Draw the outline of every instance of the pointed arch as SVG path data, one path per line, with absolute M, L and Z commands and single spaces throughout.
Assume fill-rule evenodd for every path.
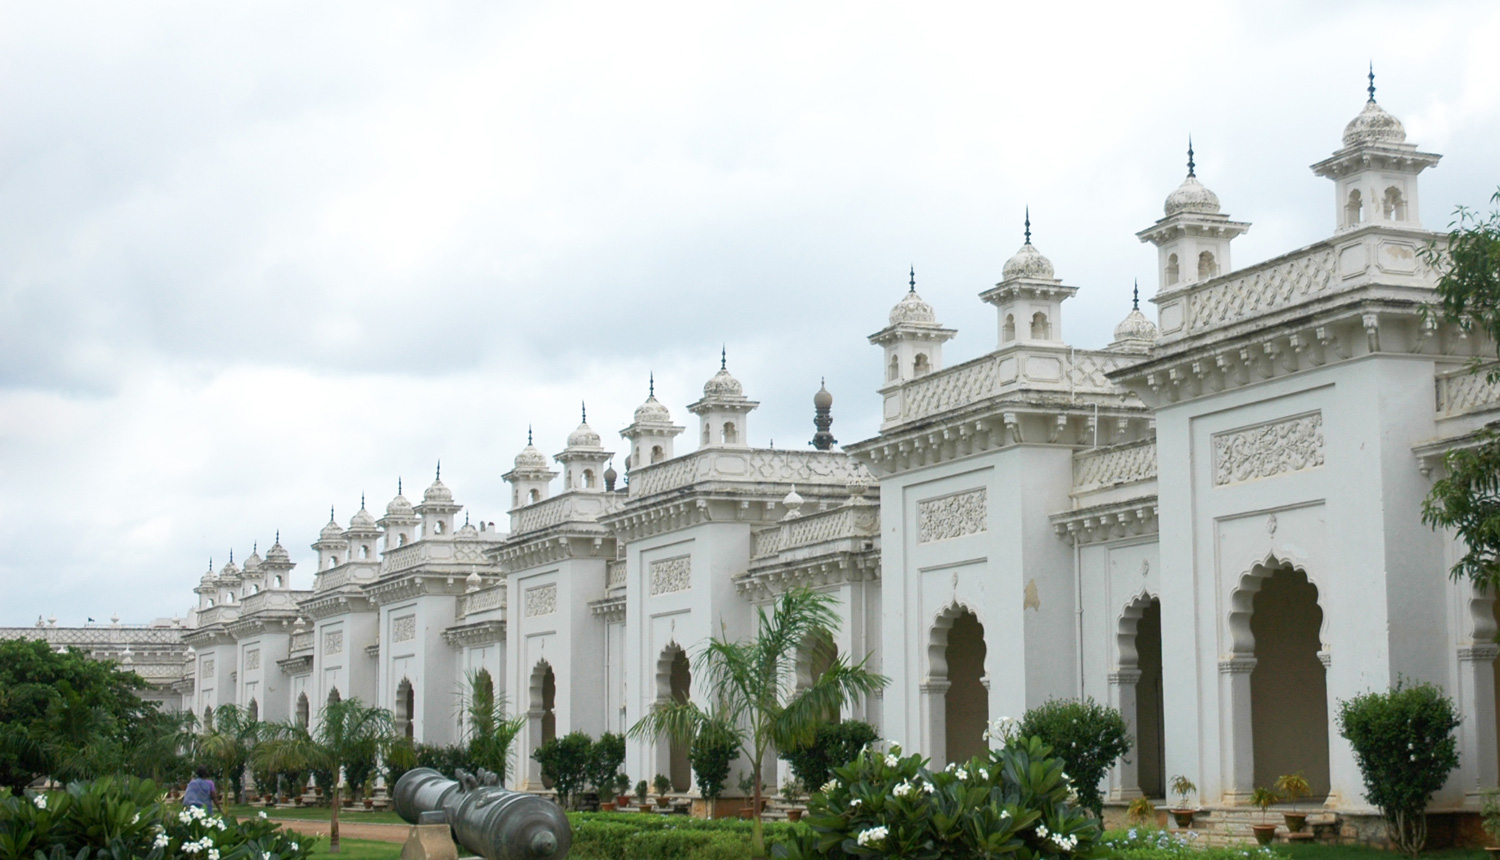
M 986 746 L 983 736 L 989 720 L 989 681 L 986 667 L 988 654 L 984 634 L 985 628 L 979 613 L 965 604 L 955 600 L 936 614 L 929 629 L 928 646 L 928 679 L 922 686 L 928 714 L 928 747 L 935 763 L 962 761 L 982 751 Z

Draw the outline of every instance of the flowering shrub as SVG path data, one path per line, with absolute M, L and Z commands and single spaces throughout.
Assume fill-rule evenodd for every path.
M 1016 729 L 1019 734 L 1037 737 L 1052 747 L 1054 754 L 1063 760 L 1075 783 L 1081 804 L 1097 817 L 1102 817 L 1103 798 L 1099 788 L 1108 770 L 1132 747 L 1132 740 L 1120 711 L 1087 698 L 1083 700 L 1054 699 L 1026 712 Z
M 94 858 L 138 858 L 144 860 L 187 857 L 193 860 L 304 860 L 310 855 L 314 840 L 283 831 L 263 818 L 240 821 L 211 815 L 199 808 L 182 808 L 164 803 L 161 790 L 148 780 L 102 778 L 93 782 L 70 784 L 66 790 L 15 796 L 0 788 L 0 860 L 31 860 L 37 854 L 64 853 L 71 860 Z
M 1217 848 L 1207 848 L 1200 844 L 1198 832 L 1173 833 L 1149 827 L 1131 828 L 1126 834 L 1111 834 L 1099 843 L 1111 860 L 1285 860 L 1285 856 L 1266 847 L 1256 846 L 1229 846 Z
M 812 795 L 804 821 L 809 827 L 793 832 L 789 840 L 775 849 L 776 856 L 793 860 L 895 856 L 906 858 L 972 858 L 1011 855 L 1021 860 L 1048 857 L 1091 857 L 1100 834 L 1096 823 L 1077 804 L 1075 791 L 1063 772 L 1063 761 L 1051 756 L 1051 749 L 1036 738 L 1015 738 L 1003 725 L 991 735 L 998 747 L 965 763 L 932 773 L 921 756 L 902 756 L 898 744 L 885 753 L 869 748 L 846 766 L 835 769 L 833 778 Z

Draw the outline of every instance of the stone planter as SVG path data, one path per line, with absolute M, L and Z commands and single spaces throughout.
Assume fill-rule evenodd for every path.
M 664 795 L 656 797 L 657 806 L 660 808 L 667 808 L 670 802 L 670 798 Z
M 1274 839 L 1277 827 L 1275 824 L 1254 824 L 1252 828 L 1257 843 L 1262 846 L 1269 845 Z
M 616 808 L 616 804 L 612 801 L 603 801 L 600 805 L 600 812 L 614 812 Z
M 1174 809 L 1169 810 L 1177 826 L 1184 829 L 1191 828 L 1197 811 L 1196 809 Z
M 653 809 L 652 805 L 643 801 L 638 804 L 638 811 L 644 813 L 649 812 Z
M 803 814 L 803 810 L 799 808 L 792 808 L 787 810 L 787 815 L 788 821 L 793 822 L 799 821 Z
M 1291 833 L 1300 833 L 1305 827 L 1308 814 L 1303 812 L 1285 812 L 1283 815 L 1287 829 Z

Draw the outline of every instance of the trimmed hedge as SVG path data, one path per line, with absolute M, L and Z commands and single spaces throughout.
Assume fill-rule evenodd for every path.
M 751 821 L 733 819 L 702 820 L 684 816 L 635 813 L 568 813 L 572 830 L 572 846 L 570 857 L 579 860 L 750 860 Z M 805 825 L 774 822 L 764 822 L 767 848 L 786 841 L 793 832 Z

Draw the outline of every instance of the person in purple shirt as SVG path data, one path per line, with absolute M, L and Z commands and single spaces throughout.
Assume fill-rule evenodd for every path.
M 196 778 L 189 782 L 184 793 L 183 800 L 184 807 L 199 807 L 211 812 L 217 806 L 222 814 L 222 804 L 214 782 L 209 777 L 208 769 L 201 765 L 196 768 Z

